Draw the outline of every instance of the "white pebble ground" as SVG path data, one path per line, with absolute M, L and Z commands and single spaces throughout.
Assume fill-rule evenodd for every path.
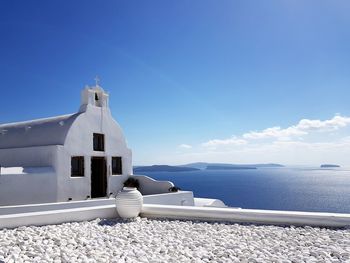
M 350 262 L 350 230 L 335 230 L 323 228 L 264 226 L 182 221 L 153 220 L 137 218 L 136 220 L 127 222 L 115 220 L 106 221 L 98 219 L 94 221 L 37 227 L 20 227 L 16 229 L 6 229 L 0 230 L 0 261 L 9 262 L 166 262 Z

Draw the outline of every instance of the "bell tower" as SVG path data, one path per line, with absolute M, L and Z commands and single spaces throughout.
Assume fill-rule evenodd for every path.
M 82 112 L 86 111 L 87 107 L 92 106 L 92 107 L 109 108 L 109 96 L 98 83 L 99 81 L 98 77 L 95 78 L 96 83 L 95 86 L 89 87 L 91 86 L 87 86 L 82 90 L 81 97 L 81 103 L 80 110 L 78 111 Z

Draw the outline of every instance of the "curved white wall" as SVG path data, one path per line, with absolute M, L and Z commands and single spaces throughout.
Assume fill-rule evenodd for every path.
M 58 155 L 58 165 L 59 169 L 58 184 L 58 201 L 66 201 L 69 197 L 73 200 L 82 200 L 91 195 L 91 157 L 105 157 L 107 166 L 107 177 L 108 181 L 107 194 L 112 193 L 115 195 L 122 187 L 123 183 L 132 172 L 132 157 L 131 150 L 127 147 L 125 138 L 120 127 L 113 118 L 108 108 L 103 108 L 90 105 L 87 105 L 84 113 L 80 114 L 71 127 L 68 133 L 63 147 L 59 147 Z M 71 177 L 71 156 L 84 156 L 85 172 L 85 177 Z M 105 135 L 105 151 L 93 151 L 93 133 L 100 133 Z M 113 156 L 122 156 L 122 161 L 123 175 L 112 175 L 111 166 L 111 160 Z
M 165 193 L 169 193 L 169 188 L 173 187 L 174 185 L 172 182 L 168 181 L 159 181 L 147 176 L 141 175 L 135 175 L 135 177 L 139 182 L 139 191 L 144 195 L 151 195 Z

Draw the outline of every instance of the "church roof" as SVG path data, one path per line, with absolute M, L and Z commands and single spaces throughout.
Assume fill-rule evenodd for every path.
M 63 145 L 65 141 L 66 136 L 70 128 L 74 121 L 81 113 L 82 112 L 78 113 L 54 117 L 21 122 L 4 124 L 0 124 L 0 149 L 13 148 L 17 148 L 38 146 L 59 145 Z

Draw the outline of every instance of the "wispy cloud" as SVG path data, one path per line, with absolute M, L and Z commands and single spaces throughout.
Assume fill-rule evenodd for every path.
M 235 137 L 231 137 L 233 138 L 225 139 L 216 139 L 210 140 L 204 143 L 202 143 L 202 146 L 207 147 L 211 147 L 211 148 L 219 146 L 228 146 L 233 145 L 235 146 L 240 145 L 244 145 L 248 142 L 246 140 L 237 138 Z
M 242 137 L 246 139 L 261 139 L 274 138 L 283 140 L 284 139 L 289 139 L 294 136 L 301 136 L 306 135 L 313 131 L 324 132 L 332 131 L 337 130 L 340 128 L 345 127 L 350 124 L 350 117 L 344 117 L 339 115 L 335 115 L 332 119 L 322 121 L 320 120 L 316 120 L 304 119 L 300 120 L 298 124 L 283 129 L 280 127 L 274 127 L 265 129 L 261 131 L 253 131 L 243 134 Z
M 191 145 L 187 144 L 182 144 L 178 145 L 179 148 L 186 149 L 190 149 L 193 147 Z
M 313 120 L 305 119 L 301 120 L 297 126 L 297 128 L 305 130 L 309 130 L 330 131 L 335 130 L 348 126 L 350 123 L 350 117 L 346 117 L 338 115 L 337 115 L 332 118 L 333 119 L 323 121 L 317 120 Z
M 307 134 L 307 132 L 300 130 L 294 126 L 283 129 L 280 127 L 273 127 L 265 129 L 261 131 L 253 131 L 243 134 L 242 137 L 246 139 L 264 139 L 271 138 L 286 139 L 290 139 L 291 136 L 299 136 Z
M 297 124 L 286 128 L 282 128 L 278 126 L 267 128 L 263 130 L 259 131 L 252 131 L 245 133 L 239 137 L 233 137 L 225 139 L 213 139 L 206 142 L 202 143 L 202 146 L 208 147 L 229 146 L 245 145 L 254 140 L 269 139 L 273 139 L 281 141 L 285 141 L 292 140 L 293 137 L 301 137 L 309 134 L 313 132 L 331 132 L 350 125 L 350 117 L 335 115 L 332 119 L 324 120 L 318 120 L 304 119 L 300 120 Z
M 350 126 L 350 117 L 335 115 L 334 117 L 326 120 L 310 119 L 302 119 L 297 124 L 284 128 L 278 126 L 268 128 L 258 131 L 250 131 L 239 136 L 235 136 L 225 139 L 213 139 L 201 144 L 205 151 L 198 149 L 197 155 L 192 158 L 192 161 L 200 160 L 219 161 L 250 162 L 266 162 L 299 163 L 304 163 L 341 162 L 346 165 L 346 157 L 350 152 L 350 137 L 346 130 L 340 134 L 336 134 L 333 132 Z

